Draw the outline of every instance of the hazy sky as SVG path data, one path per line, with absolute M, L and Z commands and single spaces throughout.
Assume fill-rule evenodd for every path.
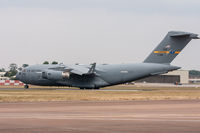
M 0 45 L 1 49 L 0 58 L 0 67 L 6 67 L 13 62 L 20 65 L 24 63 L 33 64 L 39 64 L 46 60 L 51 61 L 55 60 L 67 64 L 72 64 L 77 63 L 88 64 L 93 62 L 102 63 L 123 63 L 142 62 L 158 44 L 169 30 L 178 30 L 191 32 L 200 34 L 200 0 L 0 0 Z M 200 69 L 200 40 L 193 40 L 172 63 L 172 64 L 183 67 L 183 69 Z

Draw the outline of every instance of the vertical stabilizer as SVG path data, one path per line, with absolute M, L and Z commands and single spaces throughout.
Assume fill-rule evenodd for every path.
M 161 63 L 170 64 L 174 59 L 182 50 L 192 39 L 199 39 L 197 34 L 190 33 L 186 32 L 176 31 L 170 31 L 161 42 L 152 52 L 144 61 L 144 63 Z

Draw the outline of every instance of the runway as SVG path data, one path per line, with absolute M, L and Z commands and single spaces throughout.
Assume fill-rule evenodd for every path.
M 166 100 L 164 101 L 101 101 L 97 102 L 93 101 L 85 101 L 63 102 L 32 102 L 22 103 L 0 103 L 0 132 L 5 133 L 67 133 L 65 132 L 74 133 L 134 133 L 180 133 L 195 133 L 200 132 L 200 100 L 189 100 L 171 101 Z
M 137 89 L 133 88 L 135 89 L 132 88 L 128 89 L 130 88 L 127 88 L 123 89 L 98 89 L 100 90 L 94 89 L 86 89 L 84 90 L 97 91 L 123 91 L 121 92 L 128 91 L 134 92 L 141 91 L 146 91 L 148 90 Z M 0 88 L 0 90 L 45 90 L 45 88 L 32 88 L 26 89 L 22 87 L 21 88 L 17 88 L 11 87 L 13 88 L 9 88 L 3 87 L 5 88 Z M 75 90 L 79 91 L 81 89 L 77 88 L 71 88 L 73 89 L 69 88 L 49 88 L 51 89 L 48 88 L 47 90 Z M 151 91 L 149 88 L 148 91 Z

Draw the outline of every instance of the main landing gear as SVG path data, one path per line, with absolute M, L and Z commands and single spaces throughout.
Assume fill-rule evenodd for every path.
M 29 87 L 29 85 L 25 84 L 24 87 L 26 89 L 30 88 Z
M 84 90 L 93 90 L 91 89 L 95 90 L 99 90 L 101 88 L 82 88 L 82 87 L 79 89 Z

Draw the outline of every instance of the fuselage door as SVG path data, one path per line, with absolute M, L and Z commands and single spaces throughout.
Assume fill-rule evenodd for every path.
M 42 72 L 42 78 L 47 79 L 47 73 L 46 72 Z

